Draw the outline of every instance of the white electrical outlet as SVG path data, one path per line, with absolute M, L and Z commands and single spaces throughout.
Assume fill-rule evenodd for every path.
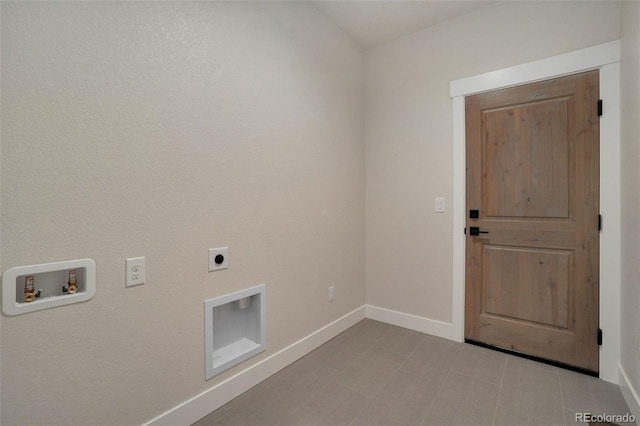
M 126 285 L 127 287 L 139 285 L 145 283 L 146 276 L 145 271 L 145 257 L 138 257 L 134 258 L 130 258 L 126 259 L 125 263 L 126 273 Z
M 328 301 L 334 301 L 335 297 L 335 288 L 334 286 L 330 286 L 328 290 Z
M 228 247 L 209 249 L 209 272 L 228 269 Z

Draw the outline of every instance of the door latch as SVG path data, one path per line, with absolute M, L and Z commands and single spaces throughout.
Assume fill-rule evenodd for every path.
M 490 232 L 486 231 L 480 231 L 479 227 L 471 227 L 469 228 L 470 232 L 470 235 L 473 236 L 477 236 L 481 234 L 487 234 Z

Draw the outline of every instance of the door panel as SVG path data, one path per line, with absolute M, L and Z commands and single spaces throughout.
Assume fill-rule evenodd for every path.
M 569 265 L 572 260 L 570 251 L 526 249 L 484 245 L 484 281 L 486 285 L 484 308 L 485 314 L 500 316 L 518 321 L 522 320 L 567 329 L 569 321 L 568 301 Z
M 467 227 L 478 227 L 485 232 L 477 236 L 467 235 L 466 255 L 465 338 L 594 371 L 598 371 L 598 301 L 599 119 L 597 115 L 598 70 L 562 78 L 466 97 L 467 190 L 467 209 L 479 209 L 479 218 L 467 218 Z
M 548 101 L 525 104 L 497 110 L 483 111 L 486 136 L 482 142 L 484 146 L 485 162 L 482 167 L 486 177 L 483 188 L 487 217 L 543 217 L 568 218 L 569 173 L 568 164 L 569 150 L 565 124 L 568 112 L 568 99 L 561 98 Z

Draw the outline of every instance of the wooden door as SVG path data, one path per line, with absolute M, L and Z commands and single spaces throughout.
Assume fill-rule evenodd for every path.
M 599 367 L 597 342 L 599 289 L 599 162 L 598 70 L 584 73 L 472 96 L 466 98 L 466 153 L 467 161 L 466 188 L 467 222 L 466 235 L 465 334 L 467 339 L 597 372 Z M 471 226 L 482 233 L 470 236 Z

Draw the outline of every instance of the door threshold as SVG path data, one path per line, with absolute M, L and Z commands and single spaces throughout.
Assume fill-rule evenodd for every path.
M 534 361 L 583 374 L 595 377 L 599 377 L 599 372 L 574 366 L 556 361 L 551 360 L 531 355 L 516 351 L 474 340 L 465 338 L 464 341 L 466 343 L 500 352 Z

